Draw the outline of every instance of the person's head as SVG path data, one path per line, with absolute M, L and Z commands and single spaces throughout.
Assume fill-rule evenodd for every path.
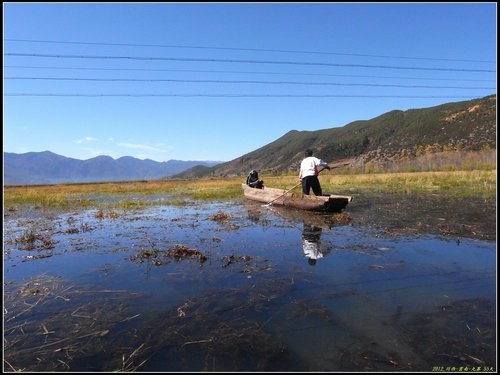
M 308 258 L 308 264 L 312 266 L 315 266 L 316 264 L 316 259 Z
M 305 152 L 305 156 L 308 157 L 312 156 L 313 154 L 313 150 L 311 149 L 307 149 Z

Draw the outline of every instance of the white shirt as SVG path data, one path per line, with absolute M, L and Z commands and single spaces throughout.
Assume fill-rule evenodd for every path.
M 307 157 L 302 160 L 300 170 L 299 179 L 310 176 L 317 176 L 321 168 L 317 168 L 320 167 L 325 167 L 329 165 L 324 161 L 316 157 L 312 156 L 308 157 Z
M 312 259 L 318 259 L 323 257 L 323 255 L 321 251 L 320 250 L 320 245 L 318 242 L 312 241 L 306 239 L 302 239 L 302 241 L 303 251 L 306 257 Z

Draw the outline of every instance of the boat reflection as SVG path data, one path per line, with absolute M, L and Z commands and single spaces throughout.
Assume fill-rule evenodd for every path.
M 341 215 L 345 215 L 347 214 L 331 213 L 324 213 L 307 211 L 278 206 L 267 206 L 261 203 L 252 201 L 245 201 L 244 205 L 248 213 L 248 217 L 252 222 L 256 223 L 260 221 L 268 222 L 273 217 L 278 217 L 295 226 L 298 223 L 307 223 L 325 229 L 330 229 L 339 221 L 335 218 Z
M 331 247 L 322 244 L 321 237 L 324 230 L 330 230 L 338 220 L 336 218 L 339 214 L 306 212 L 302 210 L 296 210 L 284 207 L 266 207 L 261 204 L 255 204 L 255 202 L 246 202 L 245 205 L 249 215 L 249 219 L 256 223 L 260 222 L 261 224 L 266 223 L 268 226 L 272 216 L 277 217 L 284 220 L 292 226 L 302 231 L 301 239 L 301 243 L 304 255 L 310 265 L 315 265 L 318 259 L 321 259 L 331 251 Z

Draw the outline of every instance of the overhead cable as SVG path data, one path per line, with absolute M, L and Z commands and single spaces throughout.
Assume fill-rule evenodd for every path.
M 471 96 L 444 95 L 441 96 L 414 95 L 357 95 L 335 94 L 252 94 L 169 94 L 131 94 L 127 93 L 123 94 L 86 94 L 64 93 L 4 93 L 4 96 L 27 96 L 50 97 L 206 97 L 245 98 L 273 97 L 302 98 L 327 98 L 331 97 L 340 98 L 419 98 L 423 99 L 436 98 L 456 98 L 471 99 Z
M 227 59 L 183 58 L 185 57 L 163 57 L 145 56 L 147 57 L 133 56 L 77 55 L 53 54 L 14 53 L 5 53 L 4 56 L 36 57 L 43 58 L 60 58 L 83 59 L 101 59 L 112 60 L 119 59 L 145 61 L 143 60 L 154 61 L 167 61 L 190 62 L 207 62 L 230 63 L 270 64 L 287 65 L 325 66 L 339 67 L 362 68 L 394 69 L 405 70 L 443 71 L 464 72 L 486 72 L 491 73 L 496 70 L 484 69 L 470 69 L 427 67 L 409 67 L 399 66 L 377 65 L 351 64 L 343 64 L 319 62 L 306 62 L 284 61 L 262 60 L 249 60 Z
M 119 46 L 132 47 L 144 47 L 167 48 L 201 49 L 224 50 L 244 51 L 265 52 L 291 53 L 310 54 L 332 55 L 365 57 L 399 59 L 423 60 L 438 61 L 447 61 L 481 63 L 496 63 L 495 61 L 460 59 L 437 58 L 421 57 L 396 56 L 350 53 L 346 53 L 322 51 L 285 50 L 273 49 L 252 48 L 230 47 L 197 46 L 179 45 L 151 44 L 118 43 L 92 42 L 64 41 L 44 40 L 22 39 L 18 39 L 4 38 L 4 41 L 22 42 L 41 43 L 66 44 L 87 45 Z
M 41 80 L 64 81 L 80 81 L 103 82 L 162 82 L 185 83 L 206 83 L 229 84 L 260 84 L 283 85 L 305 85 L 328 86 L 351 86 L 384 87 L 415 88 L 438 89 L 482 89 L 495 90 L 495 87 L 474 87 L 452 86 L 439 86 L 417 85 L 382 84 L 358 83 L 315 82 L 281 81 L 260 81 L 238 80 L 199 80 L 177 79 L 145 79 L 123 78 L 79 78 L 57 77 L 4 77 L 5 80 Z
M 394 79 L 419 80 L 444 81 L 463 81 L 486 82 L 495 82 L 495 80 L 489 79 L 468 79 L 460 77 L 456 78 L 439 78 L 417 77 L 380 76 L 376 75 L 362 75 L 318 73 L 281 72 L 256 71 L 212 70 L 178 69 L 163 69 L 141 68 L 101 68 L 79 67 L 67 67 L 45 66 L 32 66 L 10 65 L 4 65 L 4 68 L 27 69 L 42 69 L 65 70 L 77 70 L 100 71 L 130 71 L 153 72 L 173 72 L 196 73 L 212 73 L 235 74 L 253 74 L 276 75 L 310 76 L 325 76 L 338 77 L 361 78 Z

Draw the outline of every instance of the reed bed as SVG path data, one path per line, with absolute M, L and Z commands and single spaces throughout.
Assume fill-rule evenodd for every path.
M 4 207 L 10 208 L 22 205 L 29 205 L 41 208 L 69 209 L 80 208 L 102 208 L 102 207 L 127 209 L 142 208 L 149 205 L 184 205 L 199 201 L 231 200 L 242 196 L 241 184 L 245 179 L 244 175 L 222 178 L 176 179 L 124 182 L 19 186 L 4 186 Z M 343 174 L 340 170 L 323 171 L 319 177 L 324 191 L 340 194 L 362 191 L 389 193 L 430 192 L 452 194 L 459 196 L 477 196 L 491 198 L 496 197 L 496 170 L 450 171 L 391 173 L 357 174 Z M 289 189 L 298 184 L 297 174 L 286 174 L 277 176 L 261 174 L 266 186 Z M 298 185 L 296 191 L 301 191 Z
M 496 170 L 454 171 L 386 173 L 362 174 L 343 174 L 333 170 L 322 172 L 319 178 L 324 192 L 342 194 L 357 191 L 383 193 L 433 192 L 461 196 L 496 197 Z M 265 185 L 286 189 L 290 189 L 299 182 L 296 175 L 285 175 L 283 176 L 264 176 Z M 301 191 L 299 186 L 296 191 Z
M 395 173 L 365 174 L 357 175 L 327 175 L 323 184 L 328 188 L 334 191 L 346 187 L 349 189 L 368 189 L 373 191 L 402 192 L 441 192 L 449 194 L 454 194 L 462 196 L 494 196 L 496 193 L 496 171 L 476 170 L 478 171 L 443 171 L 429 172 Z

